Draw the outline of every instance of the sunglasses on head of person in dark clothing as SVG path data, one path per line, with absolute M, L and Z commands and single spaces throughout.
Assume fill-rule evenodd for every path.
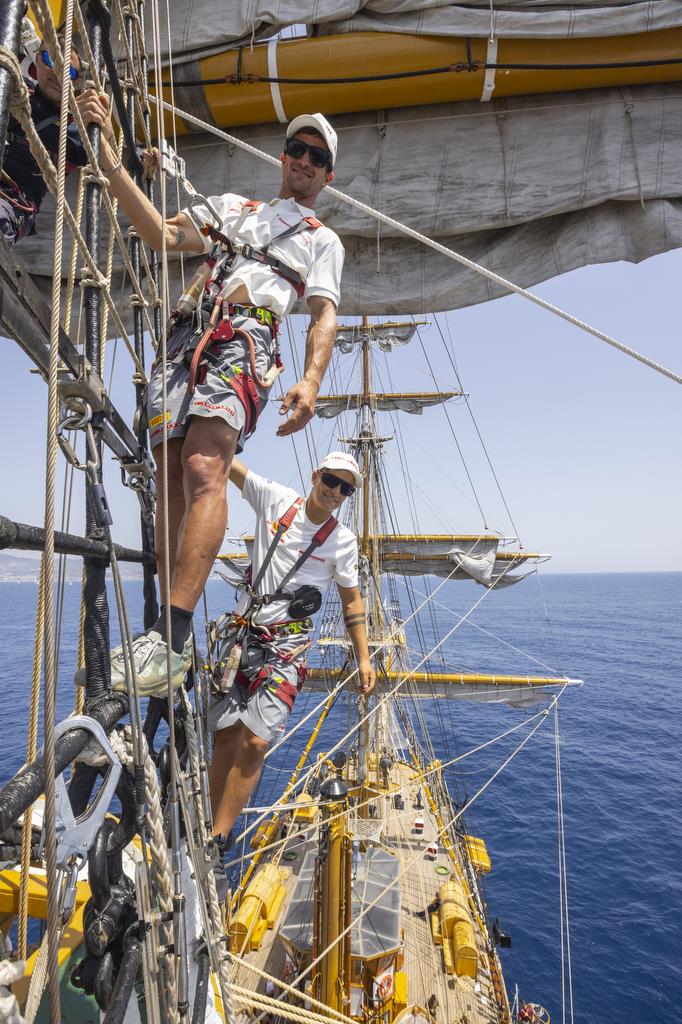
M 47 50 L 43 49 L 40 53 L 42 61 L 48 68 L 54 68 L 54 64 Z M 69 74 L 72 81 L 75 81 L 79 75 L 79 70 L 70 63 Z
M 341 494 L 345 497 L 351 496 L 355 491 L 354 485 L 346 482 L 332 473 L 328 472 L 322 472 L 321 477 L 322 483 L 327 487 L 333 490 L 333 489 L 340 488 Z
M 331 156 L 328 150 L 317 146 L 311 145 L 300 140 L 294 138 L 286 140 L 285 147 L 285 153 L 295 159 L 300 159 L 307 151 L 311 162 L 317 168 L 331 166 Z

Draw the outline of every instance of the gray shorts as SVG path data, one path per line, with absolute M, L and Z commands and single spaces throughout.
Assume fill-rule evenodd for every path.
M 210 706 L 208 714 L 208 727 L 210 732 L 218 732 L 241 722 L 250 729 L 253 734 L 270 743 L 280 738 L 284 734 L 290 710 L 288 704 L 276 694 L 282 678 L 296 688 L 298 681 L 298 671 L 296 663 L 286 662 L 276 659 L 272 664 L 273 672 L 269 680 L 265 681 L 249 696 L 248 689 L 235 680 L 227 692 L 218 696 Z
M 220 417 L 238 432 L 237 452 L 241 451 L 245 440 L 255 429 L 257 420 L 267 400 L 268 391 L 255 385 L 259 400 L 258 407 L 247 399 L 245 405 L 229 381 L 250 374 L 249 350 L 245 339 L 239 335 L 227 342 L 215 342 L 209 347 L 207 359 L 201 367 L 193 396 L 188 393 L 189 370 L 193 352 L 201 336 L 193 320 L 177 326 L 170 334 L 167 344 L 167 388 L 166 421 L 168 439 L 185 437 L 191 416 Z M 273 330 L 254 319 L 236 315 L 232 319 L 233 326 L 248 331 L 254 342 L 256 370 L 262 378 L 273 363 L 275 344 Z M 154 364 L 148 388 L 147 409 L 150 444 L 152 448 L 163 441 L 162 363 L 157 359 Z

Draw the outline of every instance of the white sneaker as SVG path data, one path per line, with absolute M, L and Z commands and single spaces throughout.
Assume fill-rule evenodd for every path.
M 167 689 L 168 670 L 167 645 L 156 630 L 139 636 L 132 641 L 132 648 L 139 696 L 163 695 Z M 192 663 L 192 637 L 190 636 L 184 646 L 182 655 L 171 651 L 170 664 L 172 687 L 176 689 L 180 687 Z M 125 669 L 125 662 L 121 645 L 111 651 L 111 679 L 112 689 L 121 692 L 127 692 Z M 75 684 L 81 686 L 85 685 L 85 668 L 80 668 L 75 675 Z
M 168 651 L 166 643 L 157 632 L 151 631 L 142 635 L 132 642 L 132 650 L 135 666 L 138 694 L 142 696 L 161 695 L 167 691 L 168 669 Z M 178 689 L 182 684 L 186 674 L 191 666 L 192 654 L 191 640 L 187 639 L 181 655 L 171 650 L 170 659 L 171 685 Z M 112 652 L 111 667 L 111 677 L 112 689 L 126 693 L 125 665 L 122 648 L 118 647 Z

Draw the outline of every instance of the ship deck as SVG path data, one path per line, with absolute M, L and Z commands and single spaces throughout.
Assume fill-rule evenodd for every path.
M 442 884 L 455 874 L 462 875 L 462 865 L 456 870 L 447 850 L 439 843 L 437 855 L 427 854 L 427 846 L 437 842 L 438 824 L 422 785 L 412 781 L 416 770 L 411 766 L 400 762 L 393 765 L 389 779 L 389 788 L 379 793 L 375 772 L 370 772 L 368 787 L 377 789 L 375 818 L 358 821 L 350 814 L 350 830 L 356 839 L 381 832 L 374 842 L 397 857 L 401 866 L 401 924 L 403 933 L 404 971 L 407 976 L 408 1005 L 431 1006 L 437 1024 L 496 1024 L 501 1020 L 491 976 L 486 937 L 474 914 L 473 920 L 478 954 L 477 979 L 446 973 L 442 947 L 433 943 L 428 908 Z M 252 965 L 280 979 L 285 979 L 285 950 L 278 934 L 307 852 L 317 848 L 317 829 L 302 833 L 300 823 L 290 823 L 287 844 L 273 855 L 273 861 L 291 870 L 284 882 L 287 891 L 282 909 L 273 928 L 266 932 L 260 949 L 242 955 L 243 963 L 233 967 L 232 976 L 236 984 L 265 992 L 266 982 L 246 966 Z M 419 817 L 424 820 L 423 832 L 418 831 L 415 821 Z M 395 795 L 402 794 L 403 807 L 396 806 Z M 447 812 L 443 809 L 441 817 L 447 823 Z M 266 854 L 261 863 L 269 863 Z

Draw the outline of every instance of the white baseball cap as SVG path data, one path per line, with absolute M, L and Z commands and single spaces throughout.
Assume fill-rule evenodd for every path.
M 359 488 L 363 486 L 363 478 L 360 472 L 358 464 L 354 457 L 347 453 L 338 451 L 329 453 L 320 463 L 319 469 L 340 470 L 353 474 L 355 486 Z
M 332 168 L 336 162 L 337 148 L 337 134 L 325 117 L 320 113 L 313 114 L 303 114 L 296 117 L 290 122 L 287 128 L 286 137 L 288 139 L 306 128 L 313 128 L 321 133 L 326 143 L 331 155 Z

